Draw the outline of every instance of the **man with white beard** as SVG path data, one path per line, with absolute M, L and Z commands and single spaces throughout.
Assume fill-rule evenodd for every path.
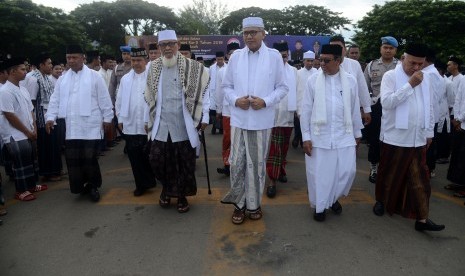
M 209 75 L 204 66 L 193 60 L 186 58 L 178 52 L 178 40 L 174 30 L 166 30 L 158 32 L 158 44 L 163 57 L 152 61 L 148 70 L 147 87 L 145 98 L 149 105 L 148 126 L 148 134 L 150 146 L 149 159 L 156 178 L 162 183 L 163 187 L 159 202 L 161 207 L 169 207 L 171 197 L 177 197 L 177 211 L 183 214 L 189 210 L 189 205 L 186 197 L 195 195 L 197 191 L 195 175 L 195 165 L 196 153 L 195 149 L 200 143 L 197 128 L 205 129 L 209 121 L 208 110 L 208 105 L 203 103 L 209 80 Z

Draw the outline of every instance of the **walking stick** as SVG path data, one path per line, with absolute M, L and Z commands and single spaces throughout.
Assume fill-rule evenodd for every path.
M 208 194 L 211 194 L 210 182 L 209 173 L 208 165 L 207 152 L 206 146 L 205 135 L 203 130 L 201 130 L 201 134 L 200 137 L 204 152 L 205 163 L 206 169 L 207 178 L 208 190 Z

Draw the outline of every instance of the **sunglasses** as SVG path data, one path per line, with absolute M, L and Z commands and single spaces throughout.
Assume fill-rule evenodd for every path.
M 320 58 L 319 61 L 321 62 L 328 63 L 334 60 L 335 59 L 327 58 Z

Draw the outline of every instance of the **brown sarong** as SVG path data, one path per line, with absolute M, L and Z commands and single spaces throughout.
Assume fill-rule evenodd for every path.
M 400 147 L 382 143 L 381 146 L 381 156 L 376 183 L 376 200 L 384 204 L 387 212 L 391 215 L 395 213 L 407 218 L 422 219 L 428 218 L 429 208 L 429 199 L 431 194 L 431 190 L 429 172 L 426 163 L 426 146 L 414 148 L 415 147 Z

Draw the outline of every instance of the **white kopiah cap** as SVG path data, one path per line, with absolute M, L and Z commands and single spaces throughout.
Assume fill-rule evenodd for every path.
M 312 51 L 308 51 L 303 54 L 303 59 L 315 59 L 315 53 Z
M 164 30 L 159 32 L 158 33 L 158 42 L 168 40 L 177 40 L 176 34 L 174 30 Z
M 264 28 L 264 23 L 262 18 L 258 17 L 248 17 L 243 19 L 243 28 L 250 27 L 257 27 Z

